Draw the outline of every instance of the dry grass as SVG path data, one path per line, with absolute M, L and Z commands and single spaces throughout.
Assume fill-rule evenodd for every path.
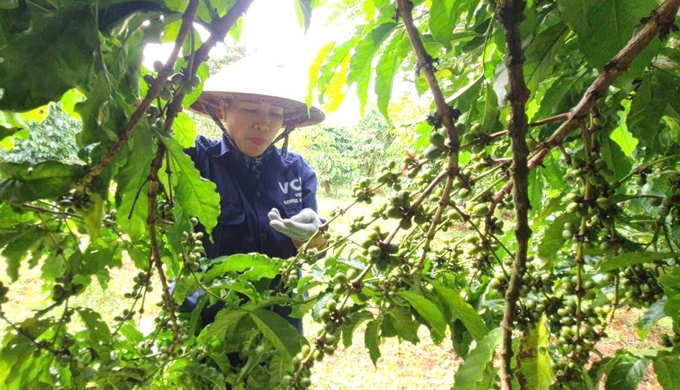
M 110 269 L 110 281 L 105 291 L 95 277 L 83 293 L 72 300 L 71 307 L 89 308 L 101 314 L 103 319 L 111 325 L 115 316 L 121 315 L 124 309 L 130 309 L 131 299 L 124 298 L 124 294 L 132 291 L 133 282 L 132 278 L 139 272 L 130 260 L 123 260 L 123 267 Z M 8 296 L 9 301 L 2 305 L 2 309 L 8 319 L 16 324 L 29 317 L 33 311 L 48 306 L 51 302 L 51 291 L 42 284 L 41 271 L 38 267 L 30 268 L 24 264 L 20 270 L 20 276 L 18 281 L 10 285 Z M 161 292 L 159 280 L 153 282 L 154 292 L 147 297 L 145 305 L 144 316 L 134 316 L 147 330 L 151 327 L 154 319 L 160 311 L 159 307 L 154 304 L 161 299 L 157 292 Z M 6 275 L 6 261 L 0 256 L 0 278 L 7 286 L 9 281 Z M 0 336 L 3 335 L 7 324 L 0 320 Z M 50 315 L 57 316 L 62 312 L 58 309 Z M 78 326 L 76 315 L 73 325 Z M 135 309 L 139 310 L 139 303 Z
M 453 382 L 453 376 L 461 360 L 454 352 L 448 340 L 441 345 L 435 345 L 431 340 L 425 327 L 419 329 L 420 344 L 414 345 L 408 342 L 399 342 L 396 338 L 384 340 L 380 348 L 381 356 L 374 366 L 364 345 L 364 335 L 365 327 L 359 327 L 354 335 L 353 344 L 349 349 L 340 348 L 333 356 L 327 357 L 313 368 L 313 381 L 315 389 L 388 389 L 392 390 L 403 389 L 450 389 Z

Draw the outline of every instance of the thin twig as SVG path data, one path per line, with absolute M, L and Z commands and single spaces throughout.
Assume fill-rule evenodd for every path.
M 431 92 L 433 96 L 437 115 L 447 130 L 450 142 L 451 154 L 457 159 L 460 144 L 459 135 L 455 128 L 455 121 L 457 116 L 452 108 L 446 103 L 445 99 L 435 75 L 434 60 L 426 51 L 418 30 L 414 23 L 412 14 L 413 4 L 410 0 L 397 0 L 397 9 L 404 23 L 408 36 L 417 58 L 418 62 L 417 66 L 424 74 Z

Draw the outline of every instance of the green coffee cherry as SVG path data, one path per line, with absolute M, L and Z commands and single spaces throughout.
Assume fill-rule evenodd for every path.
M 471 214 L 476 217 L 480 217 L 486 215 L 489 211 L 489 205 L 486 203 L 479 203 L 474 206 L 472 210 Z
M 423 153 L 424 157 L 430 160 L 436 159 L 441 156 L 443 152 L 443 148 L 433 145 L 429 145 Z
M 445 141 L 445 137 L 441 134 L 434 132 L 432 134 L 431 132 L 429 139 L 430 139 L 430 143 L 435 146 L 440 147 L 444 146 Z

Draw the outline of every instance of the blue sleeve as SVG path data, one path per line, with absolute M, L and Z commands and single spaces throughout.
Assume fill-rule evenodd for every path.
M 210 142 L 205 136 L 199 135 L 195 138 L 194 146 L 184 149 L 184 151 L 195 163 L 202 160 L 206 159 L 206 149 L 211 146 Z

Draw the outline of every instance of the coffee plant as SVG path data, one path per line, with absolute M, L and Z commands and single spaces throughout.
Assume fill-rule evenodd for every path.
M 24 161 L 37 162 L 49 160 L 77 159 L 76 135 L 80 130 L 80 123 L 64 112 L 57 104 L 52 104 L 45 113 L 41 108 L 36 110 L 38 115 L 37 120 L 30 120 L 27 125 L 29 130 L 25 137 L 17 135 L 13 139 L 8 137 L 8 140 L 16 141 L 8 152 L 4 149 L 0 149 L 0 158 L 15 162 Z
M 219 198 L 212 183 L 201 179 L 183 148 L 192 146 L 196 130 L 185 111 L 201 93 L 209 50 L 229 34 L 239 38 L 238 20 L 254 0 L 204 1 L 55 1 L 0 0 L 0 124 L 4 141 L 26 131 L 34 110 L 56 102 L 82 123 L 76 161 L 0 162 L 0 245 L 9 283 L 0 284 L 0 304 L 5 305 L 24 265 L 40 268 L 42 286 L 52 294 L 43 307 L 26 314 L 0 311 L 5 332 L 0 358 L 2 388 L 310 388 L 313 365 L 351 342 L 357 327 L 365 326 L 365 345 L 374 364 L 381 355 L 381 340 L 393 337 L 417 344 L 419 327 L 426 326 L 436 344 L 449 337 L 457 354 L 464 360 L 452 376 L 453 389 L 511 388 L 634 389 L 651 366 L 663 389 L 676 389 L 680 365 L 680 174 L 678 167 L 680 133 L 679 0 L 531 1 L 499 0 L 337 0 L 356 28 L 350 38 L 327 43 L 310 68 L 309 93 L 330 108 L 340 103 L 343 89 L 353 85 L 363 105 L 374 95 L 380 112 L 389 119 L 392 89 L 402 76 L 432 101 L 430 114 L 408 129 L 416 141 L 397 161 L 384 161 L 376 175 L 357 181 L 352 190 L 356 201 L 332 215 L 318 233 L 327 235 L 331 245 L 321 252 L 303 247 L 294 259 L 277 259 L 254 253 L 207 259 L 202 248 L 219 215 Z M 595 346 L 607 336 L 616 311 L 639 308 L 638 334 L 644 339 L 663 317 L 671 317 L 673 334 L 664 334 L 658 348 L 602 355 Z M 75 302 L 95 279 L 105 288 L 125 257 L 138 269 L 129 275 L 129 289 L 112 320 Z M 348 235 L 334 235 L 334 220 L 356 203 L 372 203 L 372 212 L 351 222 Z M 147 69 L 141 62 L 145 43 L 175 42 L 168 59 Z M 288 306 L 295 317 L 311 316 L 318 326 L 304 336 L 270 308 Z M 200 287 L 205 292 L 196 311 L 181 312 L 181 302 Z M 294 3 L 306 24 L 319 1 L 300 0 Z M 157 304 L 159 312 L 151 330 L 140 327 L 138 318 Z M 201 327 L 201 308 L 222 304 L 212 324 Z M 375 196 L 378 189 L 389 196 L 383 205 Z

